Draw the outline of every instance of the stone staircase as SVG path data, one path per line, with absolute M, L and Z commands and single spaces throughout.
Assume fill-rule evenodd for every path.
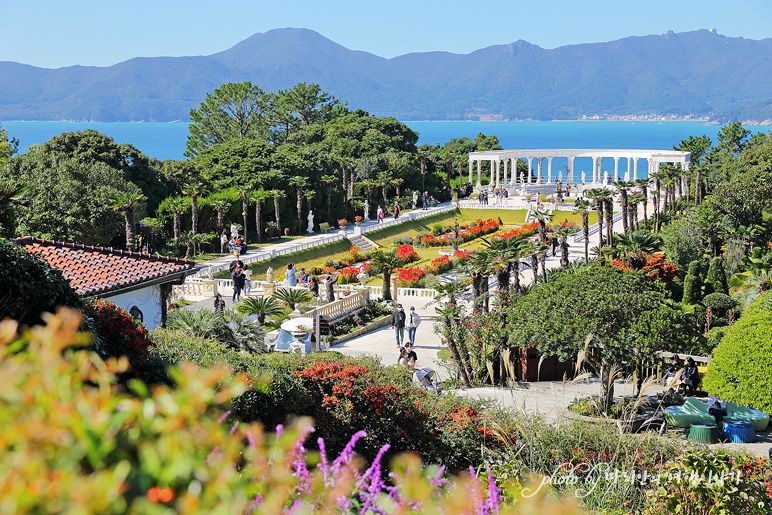
M 376 243 L 368 239 L 361 235 L 355 235 L 349 237 L 349 241 L 354 245 L 366 252 L 369 252 L 378 246 Z

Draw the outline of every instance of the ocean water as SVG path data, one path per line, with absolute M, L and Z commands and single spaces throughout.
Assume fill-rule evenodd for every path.
M 605 149 L 670 149 L 689 136 L 706 134 L 715 142 L 719 126 L 697 122 L 669 121 L 665 122 L 639 121 L 505 122 L 409 122 L 404 122 L 421 135 L 418 144 L 443 144 L 452 139 L 466 136 L 472 139 L 479 133 L 498 136 L 500 144 L 506 149 L 598 148 Z M 20 153 L 33 144 L 41 144 L 63 132 L 93 129 L 113 137 L 117 143 L 130 143 L 149 156 L 160 159 L 183 159 L 188 132 L 187 123 L 107 123 L 85 122 L 10 122 L 1 122 L 9 134 L 20 141 Z M 567 160 L 553 159 L 553 174 L 565 167 Z M 613 160 L 603 159 L 602 170 L 613 170 Z M 589 167 L 577 161 L 575 165 L 576 180 L 583 166 L 589 174 Z M 767 132 L 770 128 L 748 126 L 748 130 Z M 620 160 L 620 172 L 626 171 L 626 160 Z M 642 161 L 638 167 L 639 176 L 644 176 L 645 166 L 641 167 Z

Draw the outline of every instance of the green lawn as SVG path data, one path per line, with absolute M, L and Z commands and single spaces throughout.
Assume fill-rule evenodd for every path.
M 579 228 L 581 228 L 582 222 L 582 215 L 579 213 L 571 211 L 554 211 L 553 214 L 552 223 L 555 224 L 565 221 L 572 221 L 576 223 Z M 597 212 L 590 212 L 588 217 L 589 221 L 589 225 L 594 225 L 597 221 Z

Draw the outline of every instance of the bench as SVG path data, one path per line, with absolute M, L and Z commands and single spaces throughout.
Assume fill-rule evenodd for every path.
M 323 232 L 321 233 L 326 233 L 333 229 L 330 227 L 329 223 L 324 222 L 319 224 L 320 230 Z

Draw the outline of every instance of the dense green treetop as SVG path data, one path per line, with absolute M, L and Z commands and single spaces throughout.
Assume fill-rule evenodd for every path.
M 274 153 L 274 147 L 265 140 L 255 139 L 233 139 L 202 150 L 195 159 L 196 164 L 201 173 L 201 178 L 209 183 L 214 191 L 218 191 L 240 185 L 248 185 L 255 184 L 265 186 L 268 179 L 275 179 L 275 174 L 272 170 L 272 157 Z
M 662 285 L 638 271 L 628 271 L 596 265 L 575 267 L 551 274 L 549 281 L 536 287 L 529 293 L 519 298 L 508 312 L 509 342 L 512 347 L 535 347 L 549 354 L 554 354 L 563 359 L 570 359 L 583 348 L 587 337 L 592 333 L 592 344 L 598 348 L 603 362 L 611 364 L 628 364 L 637 359 L 648 361 L 654 359 L 653 351 L 664 348 L 665 343 L 676 344 L 680 336 L 671 334 L 669 326 L 672 321 L 681 318 L 679 311 L 669 306 Z
M 39 151 L 45 154 L 57 154 L 65 156 L 87 166 L 99 163 L 104 164 L 122 172 L 127 180 L 133 183 L 141 189 L 143 194 L 148 197 L 148 209 L 153 210 L 165 198 L 175 192 L 173 186 L 162 172 L 162 164 L 159 160 L 149 158 L 131 144 L 117 144 L 113 138 L 91 129 L 83 131 L 66 132 L 54 137 L 38 147 Z
M 123 216 L 110 208 L 110 196 L 131 193 L 141 193 L 140 189 L 128 180 L 122 172 L 103 163 L 85 164 L 61 154 L 47 153 L 39 148 L 12 159 L 6 166 L 0 167 L 0 181 L 15 185 L 32 185 L 37 193 L 29 206 L 18 208 L 16 215 L 16 235 L 27 235 L 92 245 L 120 245 L 123 228 Z M 120 239 L 113 243 L 115 236 Z
M 686 139 L 682 140 L 678 145 L 674 145 L 672 149 L 676 150 L 690 152 L 690 164 L 693 166 L 699 166 L 710 149 L 712 145 L 711 139 L 706 135 L 704 135 L 697 137 L 691 135 Z
M 0 125 L 0 166 L 14 155 L 18 148 L 18 139 L 9 137 L 6 130 Z

